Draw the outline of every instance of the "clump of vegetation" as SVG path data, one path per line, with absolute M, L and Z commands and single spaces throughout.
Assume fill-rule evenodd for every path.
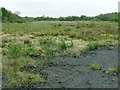
M 107 68 L 103 71 L 107 74 L 118 74 L 119 73 L 119 69 L 116 67 L 109 67 Z
M 89 67 L 93 70 L 99 70 L 100 69 L 100 65 L 96 63 L 92 63 L 94 64 L 90 64 Z
M 45 80 L 42 76 L 31 72 L 27 72 L 23 70 L 21 72 L 21 68 L 24 68 L 25 66 L 38 67 L 42 67 L 42 64 L 40 62 L 31 60 L 31 59 L 27 57 L 23 57 L 17 58 L 7 59 L 9 58 L 4 56 L 2 62 L 3 66 L 2 70 L 3 72 L 7 77 L 8 81 L 10 84 L 10 86 L 18 86 L 16 87 L 21 86 L 27 86 L 32 85 L 39 82 L 44 82 Z
M 25 86 L 23 87 L 28 87 L 32 86 L 37 83 L 41 83 L 45 82 L 44 78 L 41 76 L 40 75 L 28 72 L 17 72 L 16 76 L 11 78 L 10 79 L 11 85 L 14 87 L 19 87 L 23 86 L 21 87 Z
M 53 47 L 55 47 L 54 41 L 51 37 L 47 37 L 45 38 L 41 38 L 39 41 L 39 42 L 42 47 L 43 56 L 46 60 L 47 59 L 51 58 L 55 56 L 55 52 L 53 51 Z
M 61 26 L 61 24 L 58 24 L 58 26 Z
M 71 43 L 68 44 L 64 41 L 66 40 L 61 37 L 58 38 L 54 37 L 55 38 L 51 37 L 44 37 L 46 38 L 41 38 L 39 41 L 40 45 L 42 48 L 42 55 L 45 59 L 49 59 L 60 55 L 61 53 L 62 55 L 67 48 L 71 48 L 73 45 L 72 40 Z
M 34 48 L 32 44 L 32 42 L 28 42 L 26 49 L 24 49 L 24 54 L 30 56 L 36 56 L 37 54 L 37 52 Z
M 22 54 L 22 47 L 19 43 L 15 42 L 11 42 L 8 47 L 8 55 L 13 58 L 19 58 Z
M 62 51 L 67 49 L 67 46 L 64 40 L 62 39 L 61 38 L 59 45 L 60 50 L 62 50 Z
M 56 62 L 54 62 L 50 61 L 52 62 L 47 62 L 47 65 L 50 66 L 56 66 L 60 64 Z
M 98 42 L 89 42 L 88 45 L 88 49 L 90 50 L 94 50 L 98 48 L 100 46 Z
M 30 40 L 26 39 L 25 41 L 24 39 L 24 44 L 29 44 L 30 42 Z
M 69 37 L 71 38 L 75 38 L 76 37 L 76 33 L 69 33 Z

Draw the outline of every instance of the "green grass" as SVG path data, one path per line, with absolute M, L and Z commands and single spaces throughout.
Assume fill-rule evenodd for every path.
M 8 55 L 12 58 L 19 58 L 22 54 L 22 48 L 20 44 L 15 42 L 13 42 L 9 44 L 8 49 Z
M 100 68 L 100 64 L 96 63 L 91 64 L 89 65 L 90 69 L 95 70 L 99 70 Z

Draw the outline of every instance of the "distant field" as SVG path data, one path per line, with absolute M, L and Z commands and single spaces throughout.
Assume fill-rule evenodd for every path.
M 12 86 L 26 86 L 30 84 L 45 82 L 44 76 L 43 75 L 39 75 L 35 73 L 22 70 L 25 67 L 38 67 L 42 68 L 46 65 L 44 61 L 48 60 L 46 64 L 53 65 L 55 65 L 56 64 L 50 62 L 50 60 L 56 57 L 62 57 L 67 56 L 72 57 L 76 57 L 82 54 L 82 53 L 86 53 L 87 51 L 94 50 L 101 46 L 113 46 L 118 44 L 118 24 L 114 22 L 105 22 L 85 21 L 42 21 L 40 22 L 20 23 L 3 23 L 1 36 L 2 40 L 2 44 L 0 44 L 0 49 L 2 49 L 3 53 L 3 71 L 2 71 L 6 76 L 8 80 L 9 85 Z M 35 57 L 40 58 L 39 62 L 31 59 Z

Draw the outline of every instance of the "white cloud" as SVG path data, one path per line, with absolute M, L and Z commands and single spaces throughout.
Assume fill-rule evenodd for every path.
M 118 11 L 118 1 L 120 0 L 0 0 L 0 6 L 2 6 L 12 11 L 20 11 L 22 16 L 39 16 L 43 15 L 50 16 L 61 16 L 78 15 L 87 15 L 91 16 L 96 15 L 103 13 L 106 13 Z

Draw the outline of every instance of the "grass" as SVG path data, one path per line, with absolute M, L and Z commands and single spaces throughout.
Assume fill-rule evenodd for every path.
M 104 72 L 107 74 L 118 74 L 119 73 L 119 69 L 116 67 L 109 67 L 105 68 Z
M 87 50 L 94 50 L 98 48 L 100 46 L 104 46 L 117 45 L 118 43 L 118 27 L 117 23 L 113 22 L 101 22 L 81 21 L 66 22 L 68 21 L 61 22 L 57 21 L 51 22 L 53 21 L 48 22 L 44 21 L 46 22 L 40 22 L 20 23 L 3 23 L 3 28 L 1 36 L 2 40 L 2 45 L 0 45 L 0 48 L 2 48 L 3 58 L 3 62 L 2 60 L 3 66 L 3 73 L 7 76 L 9 83 L 13 86 L 27 86 L 36 83 L 45 81 L 43 77 L 40 75 L 33 73 L 24 71 L 24 69 L 22 73 L 21 69 L 27 66 L 36 67 L 44 67 L 44 64 L 40 61 L 48 60 L 48 61 L 53 58 L 59 56 L 78 56 Z M 95 63 L 90 65 L 91 70 L 96 70 L 100 69 L 100 65 Z M 32 60 L 32 57 L 44 57 L 38 61 Z M 115 71 L 113 68 L 113 70 L 109 69 L 111 70 L 106 70 L 106 72 Z M 51 63 L 50 65 L 55 65 Z
M 17 72 L 16 76 L 12 78 L 10 77 L 11 78 L 10 81 L 12 85 L 12 86 L 17 87 L 22 87 L 20 86 L 24 87 L 22 86 L 27 87 L 33 86 L 32 85 L 33 83 L 33 85 L 37 83 L 45 82 L 45 81 L 43 77 L 37 74 L 26 72 Z
M 114 75 L 119 73 L 120 72 L 118 67 L 107 67 L 102 71 L 105 72 L 107 74 L 109 74 Z M 99 65 L 101 64 L 95 63 L 91 64 L 89 66 L 91 70 L 99 70 L 101 66 Z
M 100 69 L 100 65 L 96 63 L 92 63 L 94 64 L 90 64 L 89 67 L 93 70 L 99 70 Z
M 8 57 L 3 57 L 3 62 L 2 60 L 3 66 L 3 74 L 4 72 L 7 77 L 8 81 L 10 84 L 11 85 L 14 87 L 16 86 L 19 87 L 24 85 L 25 86 L 30 86 L 28 85 L 40 82 L 45 82 L 45 79 L 41 76 L 38 74 L 33 73 L 24 71 L 25 70 L 21 71 L 21 67 L 22 68 L 26 66 L 37 67 L 42 67 L 42 64 L 39 62 L 34 61 L 29 58 L 25 57 L 21 57 L 17 59 L 8 59 Z
M 89 42 L 88 45 L 87 45 L 89 50 L 94 50 L 98 48 L 100 46 L 98 42 Z
M 15 42 L 13 42 L 9 44 L 8 49 L 8 55 L 12 58 L 19 58 L 22 54 L 22 48 L 20 44 Z

